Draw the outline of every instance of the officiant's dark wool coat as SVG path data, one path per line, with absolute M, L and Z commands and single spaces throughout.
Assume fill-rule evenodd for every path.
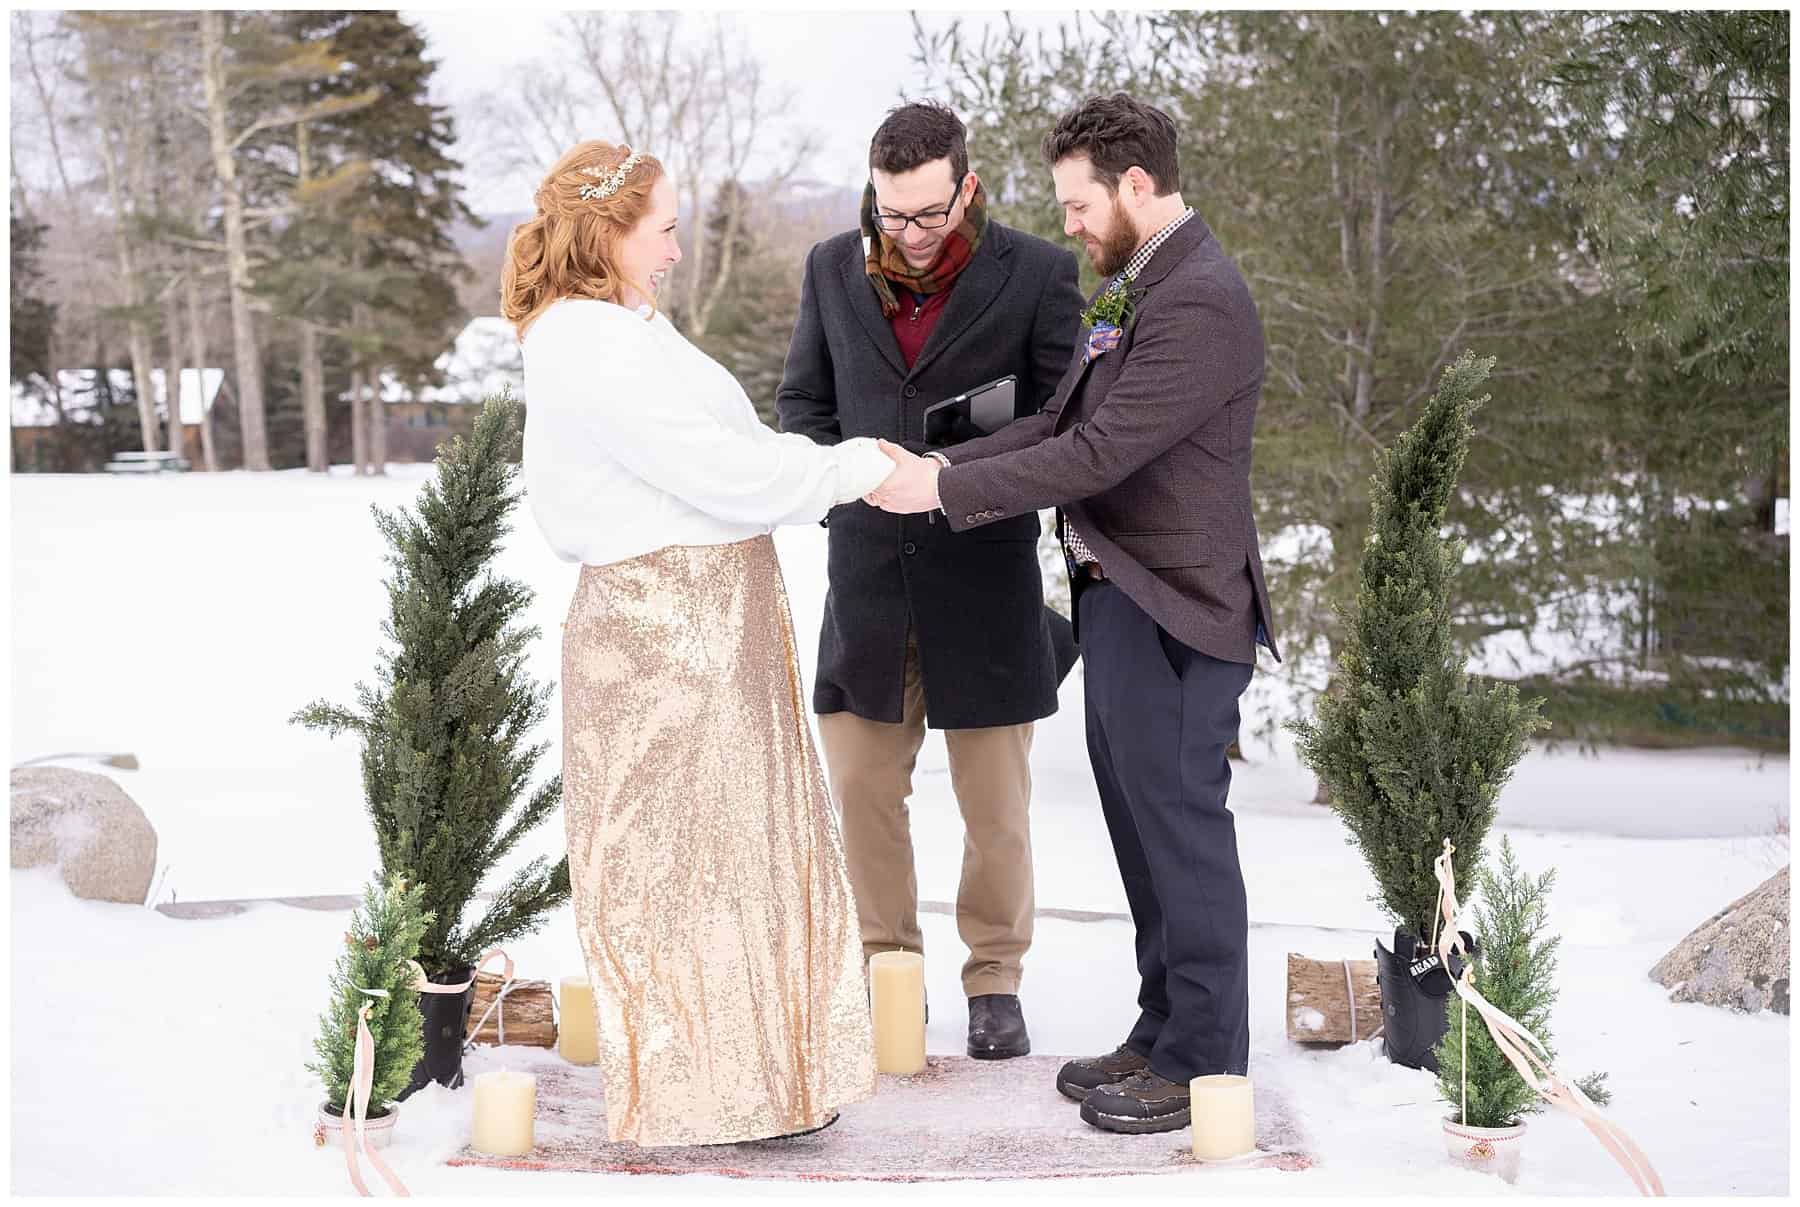
M 1060 677 L 1037 556 L 1038 518 L 1028 513 L 965 533 L 952 532 L 943 515 L 892 515 L 858 501 L 837 507 L 828 515 L 829 575 L 813 700 L 816 713 L 847 711 L 873 721 L 900 723 L 908 625 L 916 632 L 928 726 L 946 730 L 1020 724 L 1053 714 Z M 1073 253 L 990 220 L 976 253 L 959 276 L 934 330 L 910 370 L 866 271 L 862 236 L 853 230 L 817 244 L 807 258 L 800 310 L 776 400 L 781 428 L 829 445 L 856 436 L 880 437 L 924 452 L 923 413 L 927 406 L 1008 374 L 1017 375 L 1019 394 L 1035 411 L 1049 398 L 1070 363 L 1082 308 Z

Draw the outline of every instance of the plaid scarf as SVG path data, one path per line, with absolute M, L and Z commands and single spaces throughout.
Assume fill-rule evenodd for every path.
M 861 207 L 860 226 L 867 245 L 866 270 L 878 297 L 885 317 L 892 319 L 900 310 L 893 286 L 898 284 L 917 294 L 933 294 L 949 288 L 978 249 L 987 224 L 984 189 L 978 180 L 976 189 L 965 210 L 965 217 L 946 237 L 939 255 L 924 269 L 916 269 L 907 263 L 899 245 L 878 227 L 874 220 L 875 198 L 872 184 L 866 184 Z

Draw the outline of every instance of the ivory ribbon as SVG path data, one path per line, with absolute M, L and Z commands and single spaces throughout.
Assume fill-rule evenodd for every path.
M 373 1003 L 366 1003 L 359 1009 L 351 1084 L 341 1129 L 349 1177 L 361 1197 L 372 1197 L 358 1167 L 357 1150 L 361 1150 L 397 1197 L 411 1197 L 410 1193 L 380 1156 L 378 1150 L 367 1147 L 363 1131 L 373 1074 L 374 1040 L 366 1022 Z
M 378 1151 L 367 1146 L 364 1134 L 364 1125 L 372 1087 L 374 1055 L 374 1038 L 366 1022 L 373 1003 L 366 1003 L 359 1009 L 351 1080 L 344 1113 L 345 1125 L 341 1127 L 349 1177 L 361 1197 L 372 1197 L 358 1166 L 357 1154 L 360 1149 L 397 1197 L 411 1197 L 409 1191 L 381 1158 Z M 410 987 L 422 993 L 455 994 L 468 990 L 474 984 L 474 977 L 456 986 L 431 983 L 417 961 L 408 960 L 415 978 Z M 502 997 L 514 980 L 514 963 L 501 948 L 493 948 L 483 954 L 473 971 L 480 971 L 496 955 L 504 960 Z M 388 990 L 355 987 L 367 997 L 389 997 Z
M 1578 1086 L 1562 1079 L 1548 1063 L 1548 1050 L 1534 1034 L 1486 1000 L 1472 984 L 1469 953 L 1463 948 L 1456 919 L 1460 908 L 1456 898 L 1452 858 L 1455 848 L 1446 837 L 1443 852 L 1435 861 L 1435 873 L 1440 887 L 1439 908 L 1444 925 L 1437 939 L 1437 950 L 1445 969 L 1449 969 L 1452 948 L 1461 951 L 1465 960 L 1463 976 L 1453 982 L 1457 994 L 1480 1014 L 1498 1048 L 1530 1087 L 1551 1104 L 1576 1116 L 1626 1172 L 1642 1195 L 1661 1197 L 1665 1192 L 1659 1177 L 1643 1152 L 1621 1127 L 1606 1118 Z
M 509 993 L 526 983 L 514 980 L 509 959 L 503 982 L 496 995 L 469 1033 L 478 1034 L 490 1015 L 495 1015 L 497 1009 L 497 1042 L 501 1045 L 505 1045 L 504 1018 L 504 1002 Z M 464 1046 L 472 1046 L 471 1040 Z

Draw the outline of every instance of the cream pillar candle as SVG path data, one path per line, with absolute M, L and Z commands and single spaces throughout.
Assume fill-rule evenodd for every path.
M 1200 1160 L 1224 1160 L 1244 1155 L 1256 1149 L 1252 1087 L 1246 1076 L 1220 1074 L 1193 1078 L 1190 1083 L 1193 1157 Z
M 527 1073 L 500 1070 L 479 1074 L 473 1078 L 473 1118 L 471 1148 L 490 1155 L 517 1156 L 530 1152 L 534 1144 L 535 1078 Z
M 598 1057 L 595 1003 L 591 984 L 586 976 L 562 978 L 560 984 L 558 1049 L 561 1056 L 572 1063 L 584 1065 L 596 1064 Z
M 918 953 L 894 951 L 878 953 L 869 959 L 872 1011 L 878 1070 L 883 1073 L 914 1074 L 926 1068 L 924 1004 L 923 959 Z

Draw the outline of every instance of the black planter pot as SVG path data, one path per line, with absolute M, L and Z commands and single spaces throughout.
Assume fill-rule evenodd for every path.
M 420 993 L 419 1004 L 423 1020 L 424 1056 L 415 1067 L 409 1084 L 397 1098 L 402 1101 L 433 1082 L 455 1089 L 463 1085 L 462 1060 L 467 1023 L 472 1004 L 473 986 L 457 994 Z M 467 967 L 427 976 L 428 981 L 440 984 L 452 984 L 471 980 L 474 969 Z
M 1461 977 L 1464 962 L 1453 952 L 1451 969 L 1447 973 L 1437 955 L 1404 929 L 1396 929 L 1393 951 L 1377 941 L 1375 952 L 1382 1003 L 1384 1048 L 1391 1062 L 1407 1067 L 1438 1071 L 1434 1048 L 1448 1030 L 1447 1000 L 1454 993 L 1453 977 Z M 1467 932 L 1458 932 L 1471 956 L 1480 956 L 1477 941 Z

